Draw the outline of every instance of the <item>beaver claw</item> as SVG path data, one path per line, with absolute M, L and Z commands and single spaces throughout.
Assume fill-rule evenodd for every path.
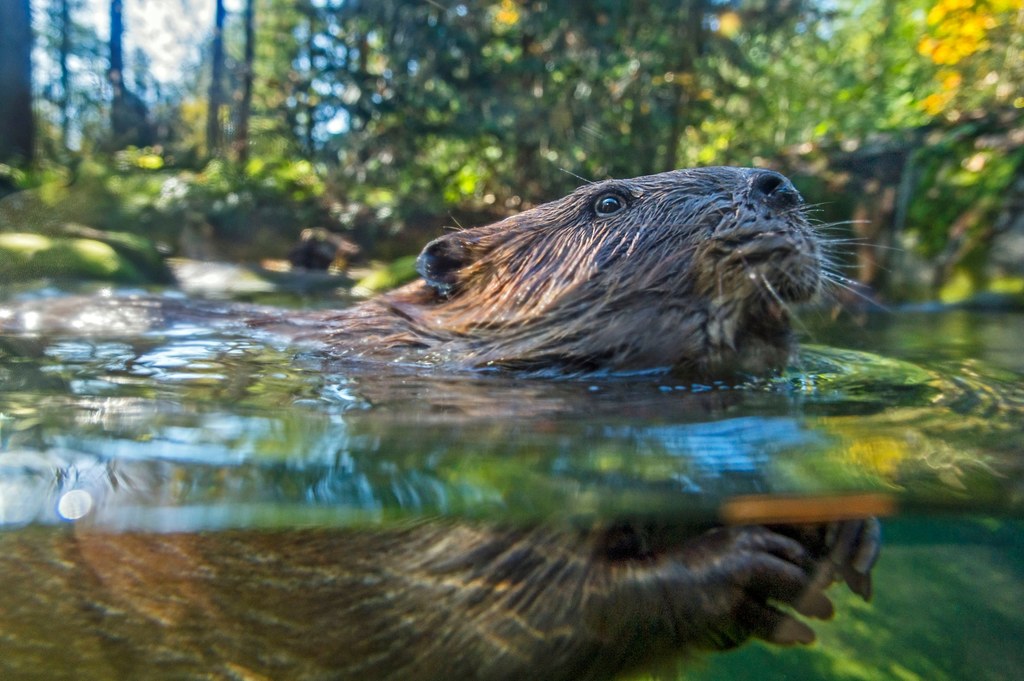
M 818 581 L 827 586 L 831 582 L 843 580 L 853 592 L 870 601 L 872 589 L 870 572 L 878 557 L 881 543 L 881 526 L 876 518 L 859 519 L 816 525 L 790 526 L 775 528 L 779 532 L 794 538 L 807 548 L 818 561 Z
M 831 548 L 829 556 L 839 575 L 852 591 L 866 600 L 871 600 L 872 587 L 870 571 L 878 557 L 881 543 L 881 526 L 877 519 L 869 518 L 859 522 L 831 523 L 826 534 L 826 542 Z

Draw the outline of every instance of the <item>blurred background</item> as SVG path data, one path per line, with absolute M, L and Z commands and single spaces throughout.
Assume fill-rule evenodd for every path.
M 373 0 L 0 0 L 0 282 L 67 276 L 140 283 L 171 280 L 166 262 L 222 261 L 256 263 L 277 259 L 301 268 L 347 272 L 373 261 L 398 263 L 379 287 L 410 275 L 409 256 L 444 228 L 486 222 L 557 197 L 588 180 L 649 174 L 679 167 L 727 164 L 772 167 L 790 175 L 812 205 L 849 276 L 850 301 L 988 300 L 1014 307 L 1024 302 L 1024 0 L 702 0 L 623 2 Z

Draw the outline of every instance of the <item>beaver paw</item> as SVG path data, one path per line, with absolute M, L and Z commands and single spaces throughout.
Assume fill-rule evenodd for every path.
M 682 547 L 678 561 L 689 571 L 690 583 L 681 591 L 672 591 L 677 632 L 691 635 L 698 646 L 725 649 L 735 647 L 751 637 L 783 645 L 812 642 L 815 638 L 813 630 L 795 615 L 816 619 L 830 619 L 834 612 L 833 605 L 823 591 L 840 578 L 867 601 L 871 593 L 870 571 L 877 557 L 880 543 L 879 523 L 873 519 L 815 525 L 778 527 L 756 526 L 717 528 L 695 538 Z
M 647 640 L 655 649 L 659 640 L 678 650 L 680 646 L 717 649 L 732 648 L 752 637 L 780 644 L 811 643 L 815 634 L 800 618 L 827 620 L 835 610 L 824 592 L 833 583 L 843 579 L 853 591 L 867 600 L 871 590 L 870 571 L 879 553 L 880 533 L 878 520 L 868 519 L 827 523 L 771 526 L 765 525 L 723 526 L 669 542 L 649 528 L 618 528 L 611 543 L 606 546 L 613 589 L 593 591 L 597 628 L 607 640 Z

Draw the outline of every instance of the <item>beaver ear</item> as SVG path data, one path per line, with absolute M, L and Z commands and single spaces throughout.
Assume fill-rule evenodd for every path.
M 441 295 L 448 296 L 452 293 L 458 281 L 458 271 L 470 262 L 472 258 L 468 245 L 458 234 L 450 234 L 438 238 L 427 244 L 418 257 L 416 263 L 416 269 L 426 282 Z

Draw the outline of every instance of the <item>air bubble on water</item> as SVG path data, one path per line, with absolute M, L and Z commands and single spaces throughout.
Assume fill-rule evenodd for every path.
M 87 515 L 92 508 L 93 504 L 93 498 L 86 490 L 76 489 L 64 493 L 59 500 L 57 508 L 59 514 L 61 518 L 70 521 L 77 520 Z

